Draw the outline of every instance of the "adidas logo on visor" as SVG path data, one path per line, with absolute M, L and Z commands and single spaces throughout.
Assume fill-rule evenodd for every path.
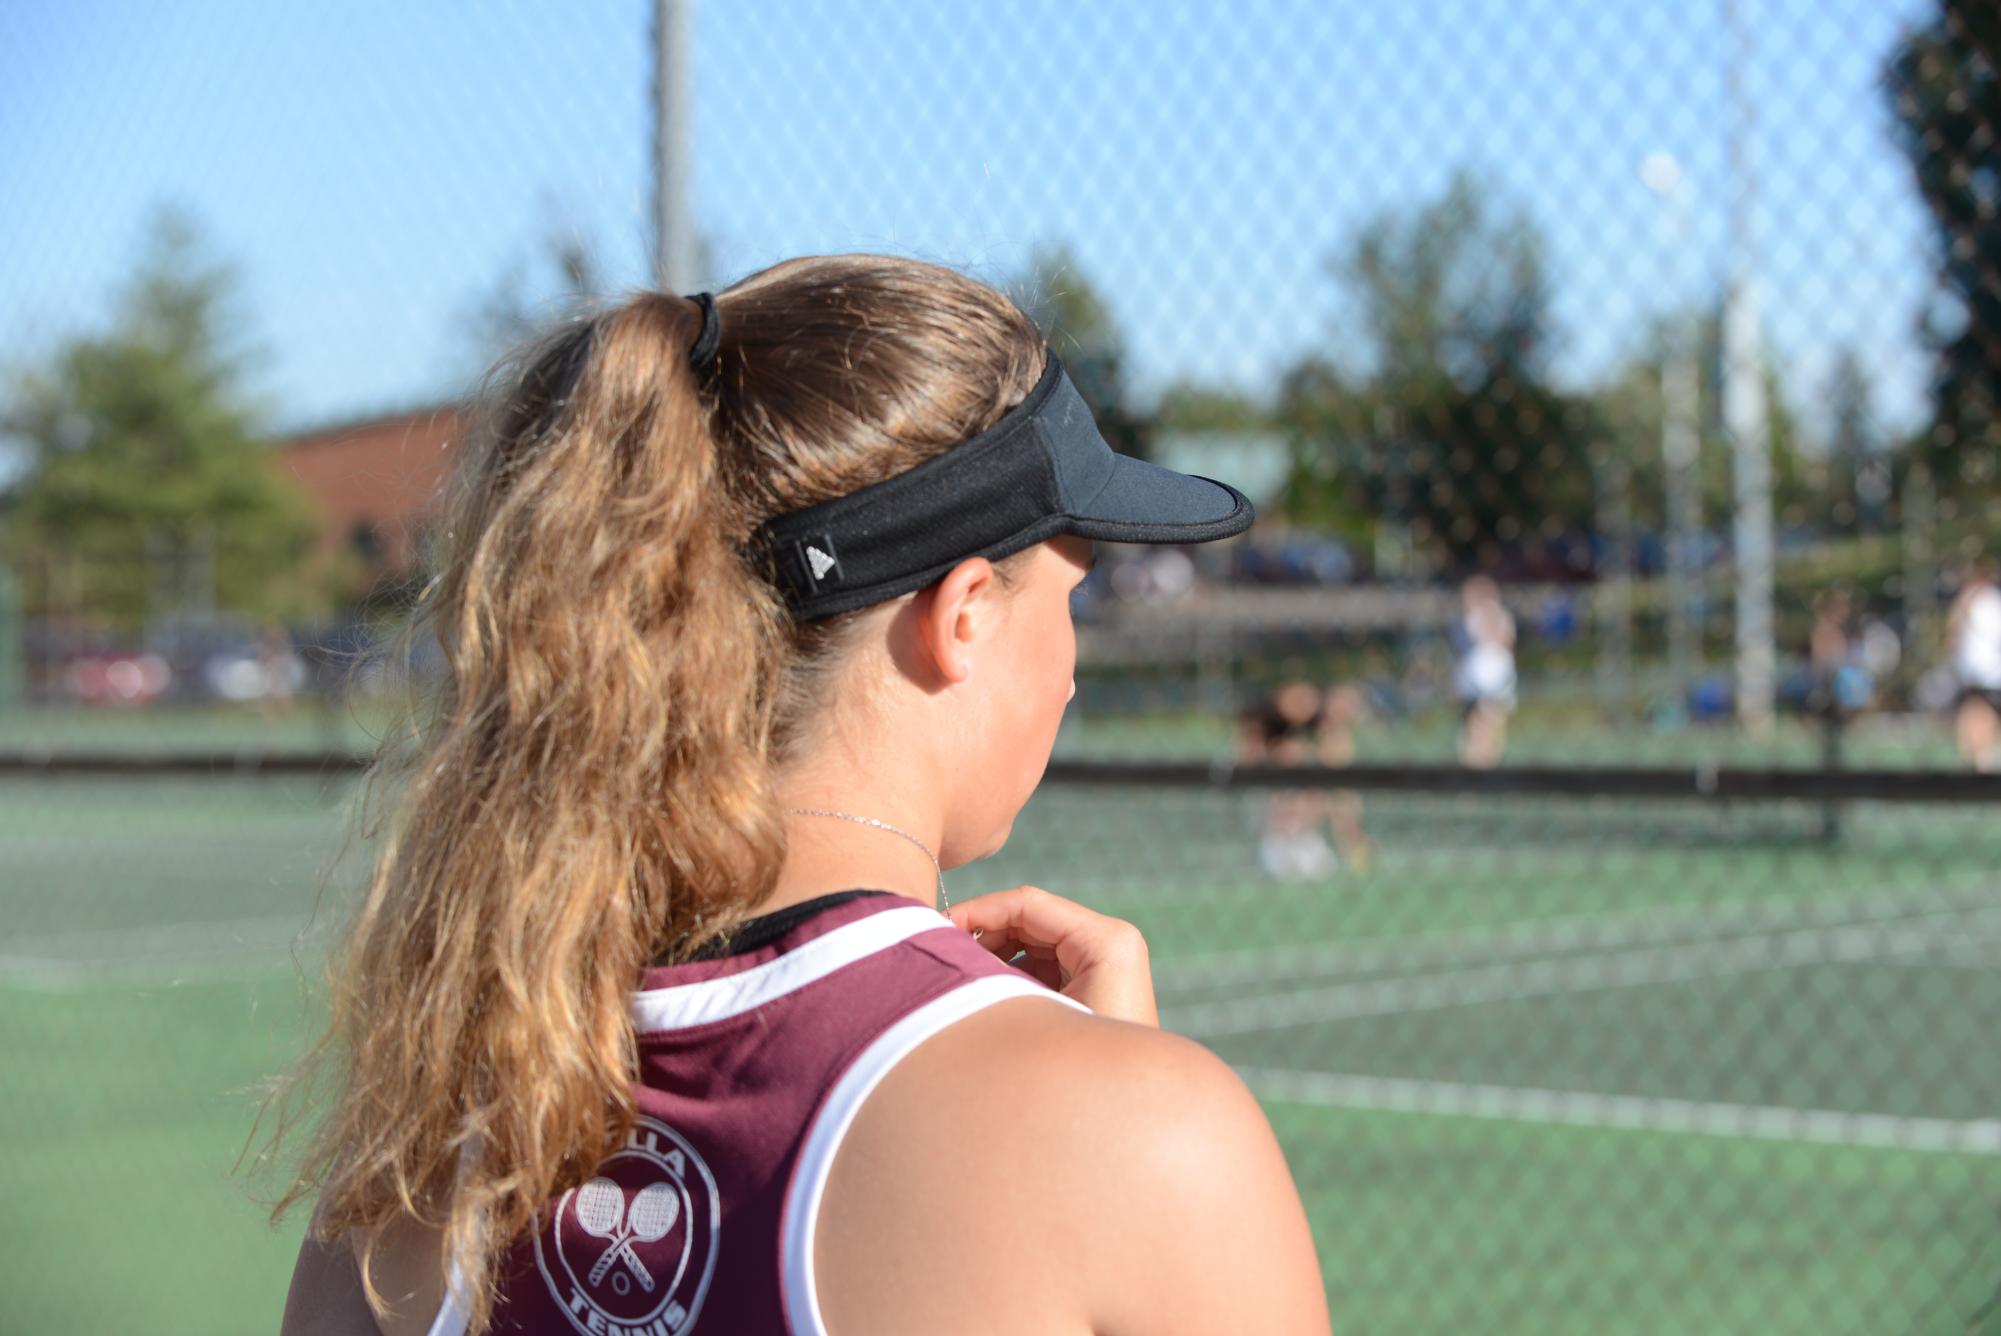
M 799 551 L 810 571 L 815 587 L 828 582 L 829 573 L 834 572 L 832 583 L 840 584 L 841 578 L 837 569 L 839 564 L 834 545 L 829 534 L 821 533 L 811 540 L 802 540 L 799 544 Z

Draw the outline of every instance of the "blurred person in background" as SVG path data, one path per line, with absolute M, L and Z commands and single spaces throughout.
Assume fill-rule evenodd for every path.
M 1332 768 L 1352 765 L 1356 756 L 1355 731 L 1368 711 L 1363 690 L 1355 684 L 1340 684 L 1326 693 L 1318 742 L 1319 762 Z M 1335 788 L 1322 794 L 1328 821 L 1341 857 L 1357 874 L 1367 874 L 1373 866 L 1373 845 L 1363 828 L 1363 803 L 1359 791 Z
M 1805 702 L 1808 713 L 1835 721 L 1847 719 L 1868 708 L 1874 697 L 1874 682 L 1863 657 L 1864 644 L 1856 633 L 1854 605 L 1846 589 L 1824 589 L 1814 600 L 1814 618 L 1809 640 L 1808 683 Z
M 1440 704 L 1450 692 L 1454 647 L 1438 645 L 1429 638 L 1417 641 L 1406 648 L 1400 673 L 1393 680 L 1400 708 L 1396 717 L 1408 719 L 1422 715 Z
M 1040 779 L 1075 680 L 1070 595 L 1090 567 L 1091 541 L 1204 542 L 1243 531 L 1252 516 L 1241 492 L 1113 454 L 1034 324 L 1001 293 L 950 271 L 908 260 L 845 255 L 785 261 L 713 297 L 642 293 L 567 323 L 507 365 L 453 480 L 444 556 L 418 628 L 442 641 L 448 668 L 398 774 L 400 803 L 336 973 L 328 1033 L 290 1089 L 331 1099 L 286 1203 L 317 1200 L 285 1315 L 285 1335 L 613 1331 L 700 1333 L 1255 1333 L 1326 1334 L 1326 1299 L 1303 1207 L 1269 1123 L 1238 1077 L 1206 1048 L 1158 1029 L 1145 943 L 1137 929 L 1033 886 L 943 904 L 943 872 L 997 852 Z
M 1292 677 L 1260 696 L 1241 719 L 1238 753 L 1239 764 L 1293 766 L 1316 764 L 1338 768 L 1354 763 L 1354 730 L 1364 710 L 1363 693 L 1351 684 L 1325 690 L 1301 677 Z M 1322 878 L 1346 864 L 1360 874 L 1369 871 L 1374 850 L 1362 826 L 1362 797 L 1353 790 L 1298 789 L 1273 791 L 1263 808 L 1259 849 L 1259 864 L 1267 875 L 1282 880 Z M 1324 820 L 1335 837 L 1331 847 L 1320 831 Z
M 1485 576 L 1474 576 L 1462 585 L 1462 612 L 1454 627 L 1454 641 L 1460 653 L 1453 683 L 1464 714 L 1458 755 L 1462 764 L 1472 768 L 1491 768 L 1498 764 L 1505 746 L 1508 717 L 1515 706 L 1516 672 L 1514 653 L 1516 631 L 1513 617 L 1502 604 L 1495 581 Z
M 283 625 L 275 622 L 263 627 L 257 646 L 257 659 L 263 674 L 264 690 L 258 699 L 260 713 L 268 719 L 290 714 L 293 708 L 296 679 L 304 674 L 302 666 L 294 651 L 290 635 Z
M 1903 651 L 1902 637 L 1890 623 L 1879 615 L 1869 614 L 1862 618 L 1855 650 L 1856 661 L 1871 680 L 1872 685 L 1889 681 L 1902 663 Z
M 1957 689 L 1954 711 L 1955 740 L 1961 761 L 1982 773 L 2001 771 L 2001 584 L 1997 584 L 1997 568 L 1992 558 L 1983 558 L 1970 568 L 1949 610 L 1946 631 L 1949 658 Z

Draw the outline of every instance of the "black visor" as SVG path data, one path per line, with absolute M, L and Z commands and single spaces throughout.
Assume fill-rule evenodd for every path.
M 1235 536 L 1249 527 L 1255 515 L 1249 499 L 1228 484 L 1171 470 L 1115 453 L 1099 432 L 1089 410 L 1051 350 L 1045 372 L 1027 397 L 991 428 L 906 472 L 838 498 L 775 518 L 760 527 L 756 540 L 771 579 L 785 592 L 795 620 L 807 621 L 864 607 L 925 587 L 971 556 L 999 559 L 1060 534 L 1119 543 L 1189 544 Z

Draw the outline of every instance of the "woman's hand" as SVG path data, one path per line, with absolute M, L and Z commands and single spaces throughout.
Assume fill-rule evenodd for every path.
M 985 948 L 1055 990 L 1087 1006 L 1097 1015 L 1157 1027 L 1158 1021 L 1147 946 L 1138 928 L 1033 886 L 1020 886 L 951 905 L 950 916 L 956 925 L 976 935 Z

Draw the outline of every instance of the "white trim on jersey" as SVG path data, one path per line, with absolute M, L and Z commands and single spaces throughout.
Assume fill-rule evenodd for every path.
M 463 1272 L 456 1259 L 451 1264 L 449 1279 L 444 1300 L 429 1329 L 428 1336 L 464 1336 L 470 1322 L 470 1310 L 462 1301 L 460 1292 L 463 1281 Z
M 1041 997 L 1089 1012 L 1088 1008 L 1025 976 L 999 975 L 976 979 L 957 987 L 908 1014 L 887 1029 L 858 1056 L 835 1085 L 807 1133 L 786 1199 L 781 1234 L 781 1271 L 785 1312 L 794 1336 L 828 1336 L 820 1310 L 815 1282 L 814 1247 L 818 1211 L 836 1152 L 866 1098 L 897 1063 L 923 1042 L 956 1022 L 997 1003 L 1019 997 Z
M 637 1031 L 643 1034 L 690 1027 L 739 1016 L 823 978 L 842 967 L 924 932 L 951 926 L 951 921 L 934 909 L 916 904 L 879 912 L 834 929 L 760 966 L 711 979 L 634 993 L 630 1013 Z
M 465 1271 L 458 1256 L 450 1259 L 444 1296 L 428 1332 L 428 1336 L 463 1336 L 470 1324 L 471 1310 Z M 476 1134 L 462 1145 L 458 1156 L 455 1181 L 461 1181 L 477 1161 L 481 1140 Z

